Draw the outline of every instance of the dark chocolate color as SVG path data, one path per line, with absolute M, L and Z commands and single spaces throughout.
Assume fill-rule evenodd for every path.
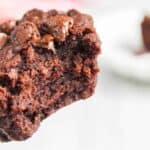
M 96 84 L 97 73 L 99 71 L 96 58 L 100 52 L 100 42 L 97 36 L 93 23 L 92 17 L 74 10 L 70 10 L 67 12 L 59 12 L 55 10 L 49 10 L 47 13 L 37 9 L 34 9 L 27 12 L 22 19 L 15 21 L 9 21 L 0 25 L 0 104 L 0 137 L 1 141 L 24 140 L 32 136 L 39 126 L 41 121 L 59 109 L 76 101 L 81 99 L 85 99 L 91 96 L 94 92 Z
M 149 52 L 150 50 L 150 17 L 149 16 L 145 16 L 143 21 L 142 24 L 142 29 L 143 43 L 144 41 L 145 49 L 146 47 Z

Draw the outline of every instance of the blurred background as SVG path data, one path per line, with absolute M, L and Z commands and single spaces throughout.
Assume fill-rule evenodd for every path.
M 6 0 L 4 1 L 0 1 L 0 20 L 3 21 L 9 18 L 20 18 L 25 11 L 34 7 L 46 10 L 53 8 L 64 10 L 71 8 L 76 8 L 81 11 L 89 13 L 94 17 L 95 25 L 102 42 L 102 54 L 98 59 L 101 70 L 98 79 L 98 83 L 95 94 L 89 101 L 79 102 L 61 110 L 52 116 L 44 122 L 37 133 L 30 139 L 28 141 L 19 143 L 15 142 L 7 144 L 0 144 L 0 149 L 5 150 L 12 149 L 13 148 L 17 150 L 23 149 L 34 150 L 61 150 L 128 150 L 150 150 L 150 69 L 150 54 L 148 53 L 138 56 L 133 55 L 133 50 L 142 49 L 143 45 L 140 25 L 145 12 L 150 12 L 150 0 L 12 0 Z

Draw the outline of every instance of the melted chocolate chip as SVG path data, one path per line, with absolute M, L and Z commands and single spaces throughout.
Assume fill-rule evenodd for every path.
M 25 22 L 21 22 L 16 28 L 15 32 L 14 39 L 11 39 L 16 41 L 14 41 L 16 45 L 21 45 L 28 42 L 33 42 L 33 43 L 40 39 L 40 34 L 35 24 L 31 22 L 27 21 L 23 21 Z

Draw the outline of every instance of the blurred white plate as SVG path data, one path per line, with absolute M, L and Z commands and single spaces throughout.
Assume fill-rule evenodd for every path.
M 96 26 L 98 30 L 100 37 L 102 41 L 102 49 L 103 55 L 101 59 L 101 63 L 102 67 L 108 68 L 112 71 L 128 78 L 134 79 L 135 80 L 139 80 L 143 82 L 150 83 L 150 53 L 149 53 L 142 55 L 135 55 L 135 51 L 138 50 L 143 47 L 142 43 L 141 32 L 141 22 L 143 18 L 144 12 L 143 10 L 129 10 L 125 9 L 127 10 L 115 10 L 109 13 L 103 14 L 103 16 L 100 16 L 94 19 L 98 22 L 96 22 Z

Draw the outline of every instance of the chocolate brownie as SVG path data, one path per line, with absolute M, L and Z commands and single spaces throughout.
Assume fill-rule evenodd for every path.
M 142 32 L 143 40 L 144 44 L 148 51 L 150 51 L 150 16 L 145 16 L 143 21 L 142 22 Z
M 32 136 L 39 126 L 41 121 L 56 111 L 63 107 L 81 99 L 85 99 L 91 96 L 94 92 L 96 84 L 97 73 L 99 72 L 96 58 L 100 52 L 100 42 L 93 24 L 92 17 L 86 14 L 82 14 L 76 10 L 70 10 L 67 12 L 63 12 L 55 10 L 50 10 L 46 12 L 36 9 L 28 11 L 20 20 L 14 20 L 8 21 L 0 25 L 0 137 L 1 141 L 24 140 Z

